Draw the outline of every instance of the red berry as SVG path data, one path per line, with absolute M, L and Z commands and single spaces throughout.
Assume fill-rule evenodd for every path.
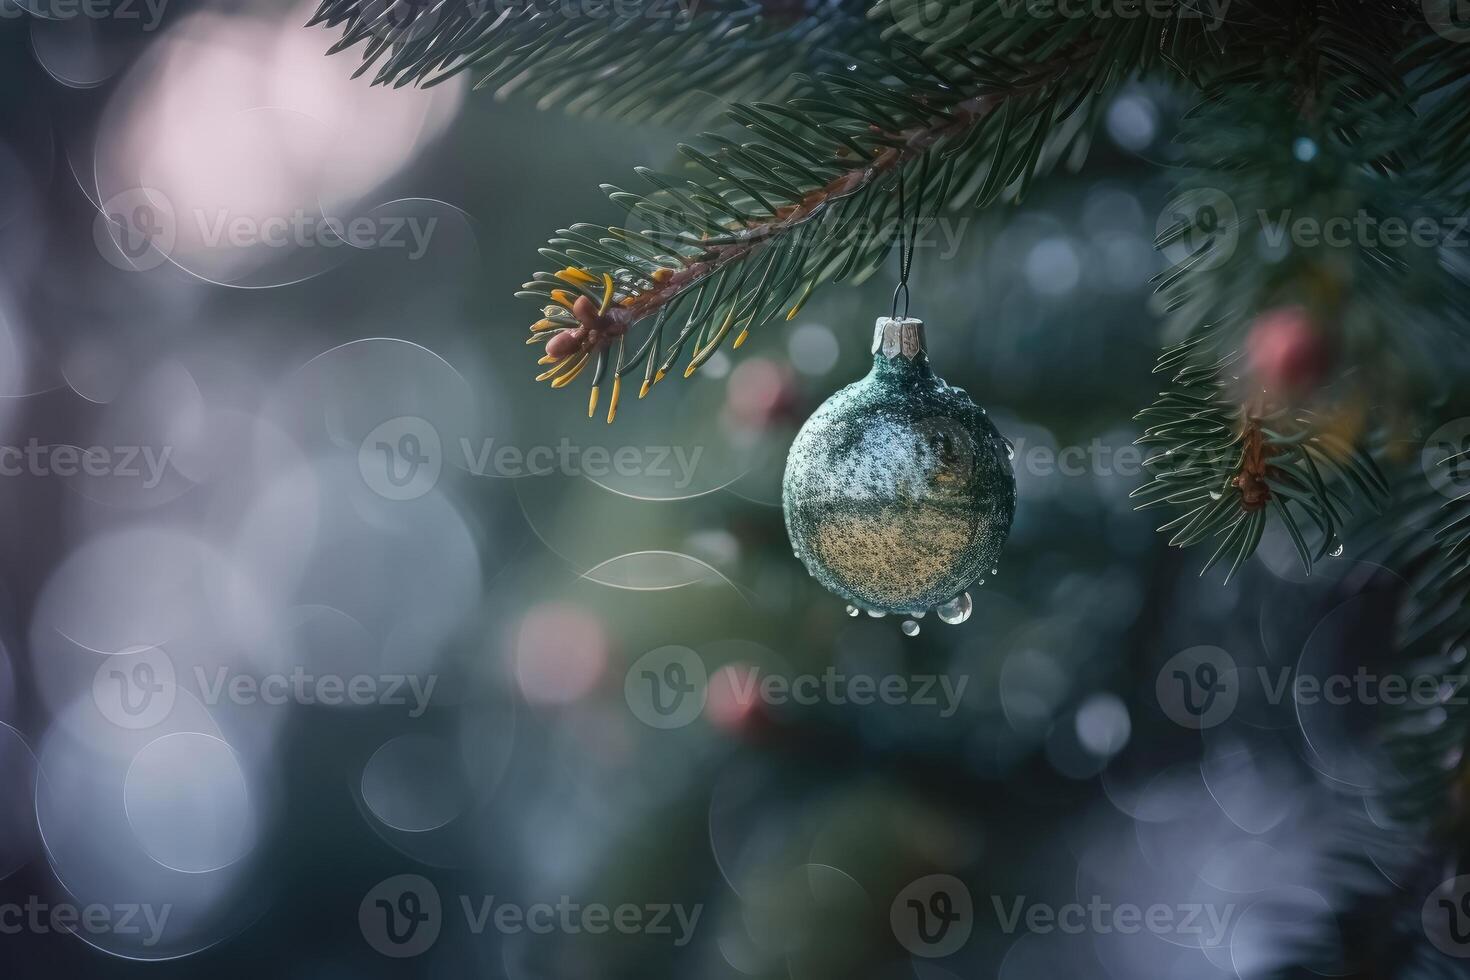
M 1328 339 L 1304 307 L 1290 306 L 1267 311 L 1259 315 L 1247 336 L 1246 347 L 1249 367 L 1253 378 L 1268 390 L 1299 392 L 1309 391 L 1322 383 L 1327 376 L 1331 361 Z
M 738 365 L 729 378 L 725 411 L 728 419 L 742 429 L 768 429 L 784 421 L 794 421 L 799 395 L 795 379 L 789 367 L 782 363 L 762 358 L 751 358 Z

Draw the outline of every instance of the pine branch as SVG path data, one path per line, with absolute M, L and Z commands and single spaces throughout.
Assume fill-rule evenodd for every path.
M 1239 361 L 1238 355 L 1213 356 L 1213 336 L 1208 333 L 1162 354 L 1156 372 L 1175 371 L 1170 389 L 1137 418 L 1151 423 L 1139 443 L 1156 451 L 1144 463 L 1154 479 L 1133 493 L 1141 508 L 1167 507 L 1179 514 L 1158 529 L 1171 535 L 1169 545 L 1182 548 L 1211 540 L 1215 547 L 1201 574 L 1223 561 L 1228 562 L 1227 582 L 1258 547 L 1270 515 L 1283 522 L 1306 570 L 1339 548 L 1342 527 L 1357 505 L 1379 510 L 1389 486 L 1367 449 L 1346 435 L 1332 431 L 1310 414 L 1240 398 L 1238 380 L 1229 374 Z
M 1389 6 L 1365 13 L 1358 5 L 1325 3 L 1291 6 L 1250 21 L 1248 32 L 1270 31 L 1251 44 L 1281 47 L 1281 58 L 1257 58 L 1201 81 L 1205 99 L 1189 118 L 1179 139 L 1186 172 L 1178 220 L 1157 242 L 1161 248 L 1191 244 L 1180 261 L 1157 278 L 1158 298 L 1174 333 L 1190 340 L 1160 363 L 1184 363 L 1182 393 L 1168 393 L 1144 416 L 1165 419 L 1148 440 L 1180 451 L 1156 457 L 1156 480 L 1141 494 L 1190 508 L 1180 521 L 1166 526 L 1178 546 L 1221 537 L 1211 563 L 1229 557 L 1237 568 L 1256 548 L 1268 510 L 1286 525 L 1306 568 L 1335 546 L 1348 514 L 1346 488 L 1376 507 L 1388 488 L 1361 444 L 1363 421 L 1353 421 L 1346 433 L 1332 431 L 1364 415 L 1363 405 L 1421 403 L 1423 378 L 1451 379 L 1457 360 L 1446 342 L 1470 323 L 1455 272 L 1436 243 L 1392 242 L 1386 222 L 1442 224 L 1453 205 L 1433 190 L 1443 173 L 1422 159 L 1426 134 L 1402 51 L 1413 51 L 1429 25 Z M 1305 311 L 1323 334 L 1323 354 L 1337 361 L 1338 386 L 1311 399 L 1330 407 L 1323 413 L 1287 412 L 1286 406 L 1303 399 L 1265 381 L 1238 356 L 1263 311 L 1290 306 Z M 1210 444 L 1221 456 L 1201 464 L 1174 433 L 1207 423 L 1225 427 Z M 1291 446 L 1293 466 L 1272 453 Z M 1241 439 L 1252 452 L 1223 453 Z M 1203 491 L 1220 495 L 1199 505 Z
M 1397 17 L 1355 23 L 1333 5 L 1321 3 L 1306 21 L 1290 6 L 1255 20 L 1241 40 L 1254 55 L 1204 83 L 1201 102 L 1187 117 L 1177 140 L 1182 171 L 1179 220 L 1155 244 L 1164 249 L 1190 241 L 1191 251 L 1156 280 L 1161 304 L 1170 317 L 1167 330 L 1185 336 L 1209 324 L 1223 347 L 1239 346 L 1247 326 L 1264 306 L 1301 301 L 1330 321 L 1342 314 L 1348 289 L 1357 289 L 1356 299 L 1372 302 L 1403 291 L 1409 275 L 1429 276 L 1430 257 L 1409 249 L 1391 250 L 1357 239 L 1343 243 L 1295 241 L 1294 227 L 1324 228 L 1346 219 L 1357 236 L 1360 212 L 1371 221 L 1391 216 L 1443 215 L 1433 199 L 1416 198 L 1404 174 L 1404 155 L 1423 137 L 1393 59 L 1409 37 L 1406 21 Z M 1360 337 L 1362 348 L 1381 352 L 1385 329 Z M 1269 261 L 1260 253 L 1263 246 L 1276 252 Z M 1276 48 L 1278 57 L 1260 56 Z
M 1442 487 L 1417 474 L 1400 489 L 1391 520 L 1378 530 L 1384 545 L 1375 558 L 1405 574 L 1407 582 L 1399 615 L 1398 657 L 1407 675 L 1441 677 L 1441 700 L 1436 705 L 1413 701 L 1395 715 L 1384 739 L 1404 784 L 1396 787 L 1391 802 L 1400 820 L 1431 823 L 1440 839 L 1448 839 L 1462 855 L 1470 828 L 1470 711 L 1470 686 L 1465 681 L 1470 643 L 1470 492 L 1445 499 L 1440 490 L 1465 485 L 1464 476 L 1470 469 L 1470 450 L 1458 447 L 1438 447 L 1445 455 L 1438 467 L 1448 481 Z
M 539 274 L 519 293 L 545 304 L 528 343 L 546 343 L 543 379 L 561 388 L 592 366 L 591 415 L 608 371 L 613 373 L 612 421 L 625 374 L 644 366 L 640 398 L 689 350 L 686 378 L 707 361 L 730 335 L 739 348 L 753 330 L 783 314 L 790 320 L 822 281 L 863 280 L 881 267 L 895 238 L 900 180 L 912 211 L 925 218 L 945 208 L 1021 198 L 1034 179 L 1068 155 L 1080 163 L 1111 88 L 1123 78 L 1114 65 L 1120 49 L 1134 51 L 1148 63 L 1166 24 L 1126 20 L 1101 24 L 1065 20 L 1013 57 L 975 56 L 963 48 L 919 54 L 897 45 L 893 56 L 848 72 L 799 79 L 822 90 L 822 98 L 736 106 L 729 115 L 757 138 L 748 143 L 706 133 L 701 147 L 680 145 L 680 152 L 707 175 L 704 182 L 639 171 L 657 189 L 647 197 L 607 188 L 613 198 L 652 226 L 636 230 L 578 225 L 560 232 L 541 253 L 558 267 Z M 626 339 L 634 326 L 650 319 L 654 324 L 631 350 Z M 1029 24 L 1010 21 L 1010 28 L 1026 34 Z
M 693 352 L 684 376 L 689 377 L 716 349 L 737 323 L 742 327 L 733 344 L 741 347 L 752 327 L 765 323 L 784 308 L 793 290 L 810 293 L 811 278 L 830 249 L 844 238 L 834 233 L 821 242 L 821 224 L 840 209 L 873 194 L 887 176 L 926 155 L 942 142 L 962 138 L 1004 103 L 1001 95 L 976 95 L 948 105 L 913 105 L 915 113 L 934 112 L 919 124 L 862 138 L 879 143 L 870 159 L 840 153 L 824 161 L 824 177 L 836 166 L 846 166 L 810 190 L 757 163 L 741 171 L 689 147 L 680 148 L 744 195 L 718 191 L 726 205 L 738 198 L 767 212 L 758 218 L 744 214 L 727 225 L 712 225 L 710 211 L 676 212 L 662 204 L 613 190 L 613 196 L 661 217 L 676 216 L 681 224 L 691 217 L 708 227 L 700 240 L 662 232 L 641 236 L 653 249 L 673 243 L 680 251 L 646 256 L 653 266 L 641 280 L 625 277 L 623 292 L 611 273 L 603 272 L 602 296 L 595 306 L 597 279 L 576 264 L 537 281 L 550 284 L 557 280 L 588 292 L 572 300 L 566 289 L 552 288 L 544 294 L 557 304 L 537 328 L 555 330 L 547 354 L 558 365 L 573 364 L 569 370 L 547 372 L 558 387 L 572 380 L 589 355 L 626 334 L 631 326 L 698 291 L 713 292 L 716 298 L 701 307 L 705 315 L 723 311 L 723 320 Z M 700 318 L 693 314 L 665 360 L 644 384 L 640 397 L 669 370 Z M 776 130 L 781 113 L 772 106 L 745 109 L 751 128 Z M 733 269 L 756 261 L 770 252 L 764 272 L 753 282 L 744 274 L 731 290 L 726 289 Z M 863 255 L 886 243 L 880 235 L 848 248 L 849 255 Z M 763 170 L 773 197 L 787 202 L 777 206 L 757 186 Z M 618 374 L 637 367 L 638 359 L 623 364 Z M 747 145 L 729 156 L 754 154 Z M 823 163 L 811 158 L 802 171 Z M 620 263 L 629 257 L 610 254 L 609 259 Z M 800 307 L 800 301 L 786 313 L 789 320 Z M 818 242 L 802 241 L 809 229 Z M 1021 97 L 1026 90 L 1017 87 L 1009 97 Z M 846 266 L 875 264 L 870 258 Z M 539 296 L 535 282 L 526 291 Z
M 1467 867 L 1466 841 L 1470 838 L 1470 708 L 1467 704 L 1466 661 L 1470 632 L 1470 494 L 1444 497 L 1470 473 L 1470 451 L 1463 446 L 1427 446 L 1425 452 L 1442 454 L 1434 469 L 1444 476 L 1432 480 L 1416 466 L 1397 483 L 1392 504 L 1381 521 L 1364 530 L 1374 543 L 1364 552 L 1369 563 L 1390 569 L 1403 584 L 1398 595 L 1397 643 L 1383 674 L 1403 678 L 1409 690 L 1424 691 L 1423 679 L 1435 679 L 1432 699 L 1420 693 L 1386 709 L 1378 735 L 1389 762 L 1380 772 L 1371 830 L 1344 842 L 1328 857 L 1340 880 L 1353 884 L 1334 924 L 1297 963 L 1323 972 L 1321 964 L 1334 963 L 1333 975 L 1364 978 L 1461 976 L 1463 972 L 1425 941 L 1424 899 L 1447 878 Z M 1278 974 L 1283 977 L 1308 974 L 1299 969 Z
M 1416 175 L 1433 199 L 1449 202 L 1451 214 L 1470 214 L 1470 33 L 1457 22 L 1454 0 L 1424 0 L 1424 14 L 1436 29 L 1405 51 L 1398 67 L 1410 81 L 1412 98 L 1424 107 L 1419 128 L 1423 150 Z
M 376 68 L 373 84 L 431 86 L 466 72 L 476 77 L 476 89 L 493 89 L 500 98 L 519 92 L 546 108 L 559 104 L 576 113 L 622 119 L 669 121 L 709 115 L 735 98 L 782 98 L 792 93 L 789 75 L 795 66 L 829 63 L 871 49 L 877 34 L 865 21 L 860 0 L 807 0 L 795 4 L 769 0 L 323 0 L 310 25 L 341 29 L 342 35 L 329 54 L 363 46 L 357 76 Z

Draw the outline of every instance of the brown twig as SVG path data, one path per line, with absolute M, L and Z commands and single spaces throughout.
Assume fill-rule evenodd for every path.
M 869 161 L 848 170 L 806 193 L 799 201 L 780 207 L 770 217 L 731 231 L 739 240 L 708 245 L 702 257 L 684 262 L 678 269 L 659 269 L 650 288 L 601 309 L 592 303 L 579 301 L 568 311 L 577 319 L 577 342 L 561 341 L 553 352 L 554 337 L 548 343 L 548 356 L 558 360 L 575 357 L 604 346 L 724 268 L 755 256 L 771 243 L 802 227 L 832 205 L 865 189 L 896 168 L 921 156 L 940 141 L 962 134 L 985 119 L 1006 101 L 1054 82 L 1088 51 L 1081 51 L 1040 70 L 1025 83 L 1006 92 L 977 95 L 961 99 L 925 124 L 894 132 L 874 131 L 878 135 L 903 145 L 882 147 Z
M 1277 450 L 1267 442 L 1258 419 L 1248 415 L 1245 421 L 1242 434 L 1243 448 L 1242 458 L 1237 472 L 1230 483 L 1241 492 L 1241 508 L 1248 512 L 1258 511 L 1266 507 L 1270 500 L 1271 491 L 1267 479 L 1271 457 Z

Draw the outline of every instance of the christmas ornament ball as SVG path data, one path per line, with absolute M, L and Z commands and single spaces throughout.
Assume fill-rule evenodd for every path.
M 832 395 L 802 426 L 791 448 L 783 481 L 783 506 L 788 532 L 798 557 L 828 590 L 870 613 L 921 614 L 955 599 L 994 567 L 1009 532 L 1017 499 L 1009 445 L 965 390 L 948 385 L 933 372 L 928 359 L 922 321 L 882 317 L 875 328 L 873 369 L 863 378 Z

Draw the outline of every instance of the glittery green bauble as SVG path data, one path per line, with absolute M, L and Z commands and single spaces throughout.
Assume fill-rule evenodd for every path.
M 965 391 L 947 384 L 930 369 L 920 320 L 879 319 L 874 340 L 874 365 L 867 376 L 835 393 L 804 423 L 790 450 L 783 482 L 783 503 L 788 533 L 798 556 L 824 587 L 862 609 L 884 613 L 922 613 L 950 601 L 988 573 L 998 559 L 1015 514 L 1016 490 L 1008 443 Z

